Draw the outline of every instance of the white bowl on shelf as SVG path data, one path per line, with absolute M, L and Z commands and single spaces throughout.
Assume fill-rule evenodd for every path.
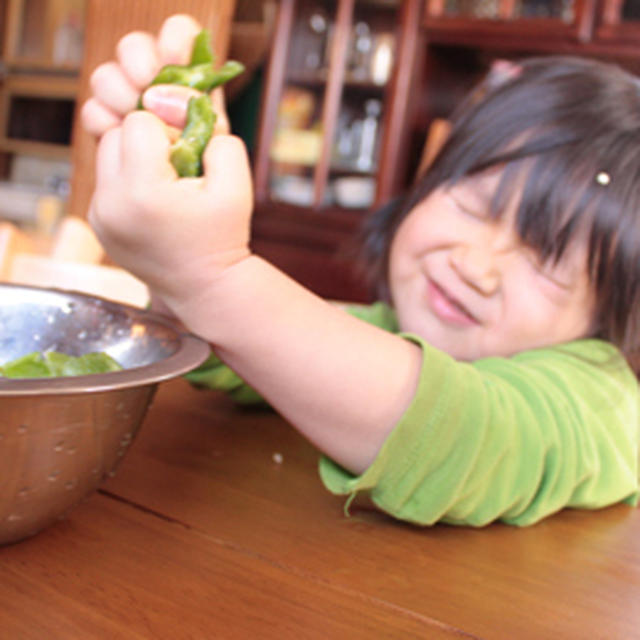
M 368 208 L 373 204 L 375 197 L 376 183 L 374 177 L 364 176 L 349 176 L 335 179 L 332 184 L 335 201 L 340 206 L 346 208 Z
M 277 177 L 272 183 L 271 187 L 273 197 L 278 200 L 291 204 L 306 207 L 313 205 L 314 188 L 313 181 L 310 177 L 291 175 Z

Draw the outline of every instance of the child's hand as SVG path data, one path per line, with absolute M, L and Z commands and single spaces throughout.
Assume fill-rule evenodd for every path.
M 172 302 L 189 300 L 227 268 L 249 255 L 249 231 L 252 202 L 251 176 L 245 148 L 238 138 L 226 135 L 214 135 L 203 155 L 204 172 L 203 178 L 178 178 L 169 160 L 170 139 L 165 123 L 147 111 L 135 111 L 124 118 L 122 126 L 112 128 L 104 134 L 99 144 L 96 169 L 96 188 L 89 216 L 89 220 L 111 258 L 143 280 L 172 308 Z
M 179 179 L 169 159 L 169 148 L 176 131 L 165 123 L 182 127 L 188 98 L 194 91 L 181 86 L 155 85 L 144 94 L 145 107 L 154 104 L 153 112 L 135 109 L 142 88 L 148 84 L 164 63 L 189 61 L 194 37 L 200 32 L 199 24 L 185 16 L 175 16 L 165 21 L 157 41 L 147 34 L 131 33 L 118 44 L 118 63 L 108 63 L 98 68 L 92 77 L 96 95 L 83 108 L 84 125 L 102 137 L 99 145 L 96 169 L 96 188 L 89 216 L 89 220 L 112 259 L 142 279 L 167 303 L 198 294 L 198 286 L 249 254 L 248 247 L 252 192 L 248 160 L 242 142 L 228 135 L 214 135 L 203 157 L 205 175 L 201 178 Z
M 120 125 L 125 115 L 137 107 L 141 94 L 143 106 L 172 126 L 180 129 L 184 127 L 188 99 L 199 92 L 189 88 L 173 85 L 156 85 L 145 91 L 159 70 L 166 64 L 188 64 L 194 38 L 201 30 L 200 25 L 191 17 L 184 15 L 176 15 L 167 19 L 162 26 L 157 38 L 145 32 L 133 32 L 126 35 L 119 41 L 116 50 L 117 61 L 111 61 L 98 66 L 91 75 L 90 83 L 93 94 L 83 105 L 81 113 L 82 123 L 86 130 L 99 138 L 109 129 Z M 212 91 L 212 98 L 217 117 L 215 133 L 228 133 L 229 127 L 224 108 L 222 89 Z

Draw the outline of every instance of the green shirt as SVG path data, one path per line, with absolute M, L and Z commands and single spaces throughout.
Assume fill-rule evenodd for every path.
M 366 491 L 377 506 L 397 518 L 426 526 L 437 522 L 481 526 L 496 520 L 517 525 L 529 525 L 565 507 L 593 509 L 623 501 L 637 505 L 639 489 L 640 394 L 637 379 L 617 349 L 606 342 L 590 339 L 524 352 L 510 358 L 487 358 L 471 363 L 459 362 L 413 335 L 399 334 L 421 346 L 423 353 L 422 373 L 414 399 L 385 442 L 371 466 L 361 476 L 354 476 L 325 457 L 320 460 L 320 475 L 326 487 L 335 494 L 353 495 Z M 380 303 L 367 307 L 353 307 L 348 310 L 365 321 L 397 333 L 396 319 L 390 308 Z M 232 392 L 242 400 L 259 398 L 254 392 L 239 392 L 243 382 L 235 376 Z M 214 380 L 205 381 L 205 368 L 192 381 L 219 389 Z

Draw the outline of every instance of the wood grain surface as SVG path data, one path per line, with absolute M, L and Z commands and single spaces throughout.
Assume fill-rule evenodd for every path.
M 631 639 L 640 637 L 640 519 L 638 510 L 622 505 L 595 512 L 565 511 L 533 527 L 519 529 L 498 524 L 481 529 L 443 526 L 420 528 L 394 521 L 358 498 L 348 518 L 343 511 L 344 499 L 327 493 L 317 477 L 318 454 L 281 418 L 269 410 L 240 409 L 220 394 L 196 390 L 180 379 L 162 385 L 138 436 L 117 472 L 94 497 L 72 511 L 68 519 L 26 541 L 0 549 L 0 637 L 15 638 L 491 638 Z

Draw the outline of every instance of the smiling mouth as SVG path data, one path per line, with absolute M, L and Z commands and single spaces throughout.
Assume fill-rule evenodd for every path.
M 435 314 L 442 320 L 448 324 L 464 327 L 471 326 L 479 324 L 479 320 L 463 305 L 433 280 L 428 280 L 428 296 L 430 305 Z

